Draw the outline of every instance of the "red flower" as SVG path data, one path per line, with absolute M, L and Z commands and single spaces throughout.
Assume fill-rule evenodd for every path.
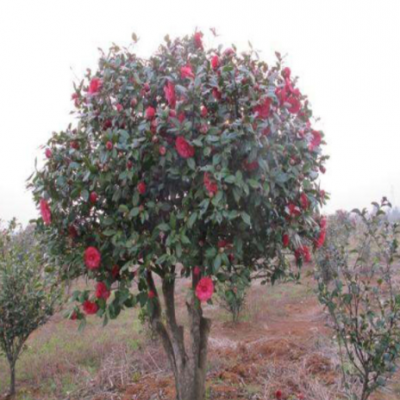
M 282 392 L 281 390 L 277 390 L 275 393 L 276 400 L 277 399 L 279 400 L 282 399 Z
M 155 292 L 153 290 L 149 290 L 148 293 L 148 298 L 151 299 L 155 298 L 156 296 Z
M 212 94 L 215 99 L 217 100 L 221 100 L 222 96 L 222 94 L 217 88 L 213 88 L 212 90 Z
M 164 146 L 160 146 L 159 149 L 159 153 L 162 157 L 163 156 L 166 154 L 166 147 Z
M 214 285 L 212 279 L 208 277 L 203 277 L 198 283 L 195 290 L 197 298 L 202 302 L 208 301 L 212 296 L 214 292 Z
M 196 32 L 194 35 L 194 42 L 196 47 L 200 49 L 203 49 L 202 39 L 203 35 L 201 32 Z
M 290 216 L 294 216 L 296 217 L 301 215 L 301 212 L 299 208 L 295 204 L 291 203 L 287 206 L 289 213 Z
M 288 96 L 288 92 L 286 88 L 287 87 L 280 87 L 275 90 L 275 93 L 278 98 L 281 105 L 283 105 L 286 101 Z
M 210 179 L 210 176 L 208 172 L 206 172 L 205 171 L 203 181 L 204 179 L 204 185 L 206 189 L 211 196 L 214 196 L 218 191 L 218 187 L 217 183 Z
M 78 313 L 77 315 L 76 311 L 73 311 L 70 317 L 71 320 L 77 320 L 78 318 Z
M 89 201 L 93 204 L 97 202 L 98 196 L 96 192 L 91 192 L 89 196 Z
M 106 130 L 107 130 L 107 129 L 112 127 L 112 121 L 108 119 L 105 121 L 104 121 L 103 125 L 103 129 Z
M 102 299 L 107 300 L 110 296 L 110 292 L 107 287 L 105 283 L 101 282 L 98 282 L 96 286 L 95 295 L 98 299 Z
M 94 95 L 98 93 L 102 86 L 102 81 L 98 78 L 93 78 L 90 82 L 88 92 L 90 95 Z
M 52 156 L 52 150 L 49 148 L 48 147 L 45 151 L 45 155 L 49 160 Z
M 107 150 L 111 151 L 113 148 L 113 143 L 110 141 L 109 140 L 106 144 L 106 146 Z
M 75 226 L 71 225 L 72 226 L 69 226 L 68 230 L 69 236 L 73 239 L 74 239 L 78 236 L 78 232 Z
M 296 260 L 299 260 L 301 257 L 304 261 L 305 262 L 310 262 L 311 260 L 311 255 L 308 246 L 304 245 L 302 247 L 298 248 L 295 252 L 295 256 Z
M 200 109 L 201 115 L 204 118 L 206 118 L 208 114 L 208 112 L 207 108 L 203 105 L 202 107 L 201 105 L 201 111 Z
M 185 159 L 193 157 L 195 153 L 195 151 L 194 147 L 189 144 L 184 137 L 181 136 L 176 138 L 176 149 L 179 155 Z
M 259 166 L 259 164 L 257 160 L 252 161 L 254 162 L 249 162 L 246 160 L 244 160 L 242 165 L 244 170 L 251 172 L 257 170 Z
M 139 185 L 138 183 L 137 188 L 140 194 L 143 195 L 145 194 L 146 190 L 146 184 L 143 182 L 139 182 Z
M 231 55 L 235 54 L 235 52 L 232 48 L 228 48 L 224 51 L 223 55 L 226 56 L 231 56 Z
M 143 87 L 144 91 L 148 92 L 149 90 L 150 92 L 151 87 L 150 89 L 150 84 L 146 82 L 146 83 L 143 84 Z
M 306 194 L 304 193 L 303 192 L 300 196 L 300 200 L 301 206 L 304 210 L 307 210 L 309 206 L 309 200 Z
M 222 239 L 220 240 L 219 240 L 217 245 L 219 249 L 220 248 L 231 248 L 232 246 L 232 245 L 228 240 Z
M 130 160 L 128 160 L 126 166 L 128 170 L 132 169 L 133 165 L 133 162 Z
M 201 269 L 199 268 L 201 267 L 195 266 L 193 270 L 193 274 L 196 276 L 199 276 L 201 273 Z
M 321 230 L 318 237 L 315 241 L 315 247 L 317 248 L 321 248 L 325 242 L 326 236 L 326 231 L 325 229 L 321 229 Z
M 145 112 L 145 116 L 147 120 L 152 120 L 155 116 L 156 112 L 154 108 L 150 106 L 148 107 L 147 108 Z
M 100 265 L 101 261 L 101 255 L 97 248 L 93 247 L 88 247 L 85 251 L 84 256 L 84 260 L 86 265 L 88 269 L 93 270 L 98 269 Z
M 194 79 L 194 74 L 190 65 L 185 65 L 187 66 L 181 67 L 181 76 L 183 79 L 188 78 Z
M 185 114 L 186 113 L 182 112 L 178 115 L 178 119 L 180 123 L 184 123 L 183 122 L 186 118 Z
M 96 303 L 88 300 L 85 300 L 83 304 L 83 309 L 86 314 L 91 315 L 96 314 L 98 310 L 98 307 Z
M 286 67 L 282 70 L 282 72 L 281 73 L 283 77 L 287 79 L 290 78 L 291 72 L 290 68 Z
M 218 55 L 214 55 L 211 60 L 211 65 L 214 70 L 218 69 L 218 68 L 220 64 L 219 58 Z
M 50 225 L 51 223 L 51 211 L 48 203 L 45 199 L 41 199 L 40 202 L 40 209 L 42 217 L 43 220 L 45 225 Z
M 288 111 L 293 114 L 297 114 L 300 110 L 301 108 L 301 104 L 298 98 L 294 97 L 295 96 L 290 96 L 290 97 L 286 99 L 286 103 L 290 103 L 290 107 L 288 107 Z
M 254 108 L 254 112 L 257 113 L 257 118 L 262 119 L 267 119 L 270 114 L 270 110 L 272 101 L 271 98 L 265 98 L 261 103 L 255 107 Z
M 117 279 L 120 275 L 120 269 L 118 265 L 115 265 L 112 267 L 111 274 L 114 279 Z
M 282 238 L 283 245 L 284 247 L 288 247 L 290 243 L 290 239 L 288 234 L 284 234 Z
M 71 148 L 74 148 L 72 149 L 78 150 L 79 148 L 79 143 L 76 141 L 71 141 L 70 144 Z
M 320 132 L 313 130 L 312 131 L 312 139 L 309 145 L 309 150 L 312 151 L 321 144 L 322 137 L 321 136 Z M 322 170 L 321 171 L 322 173 Z
M 320 168 L 319 167 L 321 173 L 325 174 L 326 172 L 326 168 L 325 167 L 321 165 Z
M 176 100 L 175 87 L 173 83 L 169 81 L 168 81 L 166 85 L 164 87 L 164 91 L 165 97 L 168 103 L 171 108 L 175 108 L 176 104 Z

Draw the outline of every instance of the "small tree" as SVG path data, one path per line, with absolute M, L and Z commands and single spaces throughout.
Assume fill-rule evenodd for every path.
M 296 252 L 299 265 L 310 256 L 309 246 L 320 232 L 314 217 L 323 198 L 316 181 L 326 158 L 321 154 L 322 132 L 313 129 L 311 123 L 312 113 L 306 97 L 301 94 L 288 68 L 282 69 L 282 60 L 279 54 L 276 64 L 270 67 L 253 50 L 239 55 L 234 47 L 205 49 L 200 31 L 191 36 L 165 42 L 150 59 L 141 59 L 129 50 L 114 46 L 100 58 L 98 71 L 76 86 L 73 98 L 76 110 L 77 123 L 52 136 L 46 150 L 47 163 L 33 177 L 32 184 L 35 200 L 40 205 L 43 222 L 38 221 L 47 235 L 50 251 L 64 276 L 88 275 L 98 281 L 95 291 L 76 292 L 74 296 L 83 306 L 83 311 L 76 309 L 72 316 L 83 320 L 87 314 L 97 314 L 106 320 L 116 318 L 123 308 L 138 304 L 145 308 L 167 354 L 176 380 L 177 397 L 181 400 L 200 400 L 204 398 L 207 352 L 210 321 L 203 316 L 202 303 L 212 298 L 215 282 L 235 273 L 235 268 L 220 268 L 237 263 L 251 269 L 269 268 L 272 260 L 278 259 L 275 277 L 284 262 L 286 248 Z M 191 346 L 185 346 L 183 328 L 177 320 L 175 310 L 175 281 L 180 276 L 191 279 L 192 291 L 186 304 L 189 315 Z M 153 275 L 160 277 L 165 307 L 165 320 Z M 227 243 L 222 247 L 217 244 L 222 240 Z
M 395 264 L 399 258 L 398 240 L 400 232 L 398 224 L 390 223 L 383 209 L 391 205 L 384 199 L 381 204 L 374 203 L 376 208 L 372 215 L 366 211 L 353 210 L 359 218 L 363 233 L 355 244 L 348 243 L 336 249 L 340 259 L 338 271 L 334 280 L 328 284 L 322 278 L 319 283 L 319 299 L 329 310 L 339 343 L 340 349 L 344 349 L 347 357 L 342 359 L 345 383 L 352 399 L 367 400 L 375 390 L 384 385 L 396 369 L 396 364 L 400 350 L 400 297 L 396 283 L 396 271 Z M 349 361 L 352 368 L 346 371 L 343 365 Z M 371 248 L 370 254 L 365 258 L 365 248 Z M 352 383 L 348 382 L 348 374 L 352 379 Z
M 251 284 L 250 277 L 250 271 L 247 267 L 235 265 L 231 266 L 235 273 L 226 273 L 224 277 L 218 284 L 218 296 L 220 305 L 232 315 L 232 322 L 238 322 L 241 313 L 245 305 L 245 303 L 247 292 Z
M 42 249 L 35 237 L 32 227 L 19 231 L 15 220 L 9 224 L 8 228 L 2 231 L 0 235 L 0 349 L 6 356 L 10 369 L 10 394 L 15 395 L 15 381 L 16 363 L 30 334 L 46 322 L 53 313 L 55 302 L 59 293 L 57 287 L 44 269 Z

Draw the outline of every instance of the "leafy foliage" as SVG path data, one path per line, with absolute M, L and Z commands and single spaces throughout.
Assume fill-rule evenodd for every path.
M 8 228 L 2 231 L 0 235 L 0 349 L 6 357 L 10 366 L 11 374 L 11 394 L 15 392 L 15 365 L 23 349 L 24 344 L 32 332 L 45 323 L 53 313 L 55 304 L 60 292 L 51 276 L 45 270 L 43 262 L 43 251 L 30 227 L 25 230 L 18 230 L 15 220 L 10 223 Z
M 193 398 L 192 390 L 197 390 L 196 398 L 203 398 L 209 320 L 202 318 L 201 303 L 212 296 L 215 281 L 226 282 L 236 274 L 235 264 L 250 269 L 267 269 L 275 261 L 274 280 L 282 273 L 288 248 L 296 253 L 299 266 L 310 258 L 309 247 L 319 234 L 318 207 L 324 203 L 324 196 L 317 183 L 317 179 L 327 157 L 322 154 L 323 133 L 312 128 L 312 112 L 306 96 L 301 93 L 288 68 L 282 69 L 282 58 L 278 53 L 276 64 L 270 67 L 253 50 L 239 55 L 235 48 L 204 48 L 201 32 L 171 41 L 169 36 L 150 59 L 141 59 L 129 49 L 113 46 L 107 54 L 102 53 L 97 71 L 75 86 L 73 97 L 77 122 L 54 134 L 47 144 L 45 165 L 31 178 L 31 187 L 42 214 L 37 223 L 47 236 L 50 256 L 65 279 L 85 275 L 98 281 L 103 290 L 75 292 L 72 298 L 83 305 L 71 312 L 71 318 L 85 319 L 85 313 L 104 317 L 105 322 L 118 316 L 122 309 L 138 304 L 147 310 L 170 358 L 178 384 L 178 398 Z M 179 276 L 192 279 L 192 300 L 187 303 L 190 316 L 194 366 L 189 373 L 181 326 L 177 325 L 174 304 L 174 284 Z M 168 329 L 164 328 L 154 275 L 161 277 Z
M 372 215 L 365 211 L 353 210 L 359 219 L 359 223 L 364 227 L 363 234 L 352 247 L 349 243 L 336 249 L 340 261 L 337 265 L 338 272 L 334 280 L 328 285 L 322 278 L 319 283 L 319 299 L 329 310 L 340 345 L 344 350 L 353 368 L 344 371 L 344 378 L 349 374 L 353 382 L 347 382 L 347 388 L 352 390 L 352 398 L 366 400 L 378 388 L 385 384 L 387 380 L 395 371 L 400 349 L 400 298 L 396 281 L 396 263 L 399 258 L 398 243 L 399 233 L 399 224 L 389 222 L 384 210 L 389 204 L 385 198 L 381 204 L 374 203 L 375 209 Z M 366 246 L 371 249 L 371 257 L 364 258 Z M 355 391 L 355 380 L 360 383 L 360 392 Z M 346 362 L 343 358 L 343 368 Z
M 250 273 L 249 269 L 242 266 L 233 266 L 235 271 L 234 274 L 229 274 L 227 280 L 219 283 L 218 288 L 219 302 L 223 308 L 231 314 L 233 322 L 237 322 L 244 307 L 246 298 L 247 292 L 251 284 L 250 277 Z

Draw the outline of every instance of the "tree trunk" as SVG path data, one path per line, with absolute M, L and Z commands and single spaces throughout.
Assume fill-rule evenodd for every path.
M 14 396 L 16 391 L 15 388 L 15 364 L 13 361 L 10 365 L 10 396 Z
M 161 314 L 161 305 L 157 297 L 154 310 L 151 321 L 153 327 L 160 337 L 174 374 L 177 397 L 177 400 L 205 400 L 205 384 L 207 361 L 207 350 L 208 338 L 211 325 L 211 321 L 203 317 L 200 302 L 192 295 L 186 304 L 190 319 L 190 326 L 191 346 L 187 351 L 184 341 L 184 328 L 177 323 L 175 309 L 175 285 L 174 281 L 163 280 L 162 289 L 165 302 L 165 310 L 167 325 L 166 327 L 162 321 Z M 148 282 L 151 289 L 155 292 L 156 289 L 151 275 L 148 276 Z

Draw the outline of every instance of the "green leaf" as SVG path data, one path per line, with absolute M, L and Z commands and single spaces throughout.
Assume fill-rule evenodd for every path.
M 197 215 L 198 216 L 197 212 L 193 212 L 189 218 L 188 223 L 189 224 L 187 224 L 189 228 L 192 228 L 194 224 L 197 219 Z
M 251 219 L 249 215 L 245 212 L 241 212 L 241 216 L 243 221 L 248 225 L 251 226 Z

